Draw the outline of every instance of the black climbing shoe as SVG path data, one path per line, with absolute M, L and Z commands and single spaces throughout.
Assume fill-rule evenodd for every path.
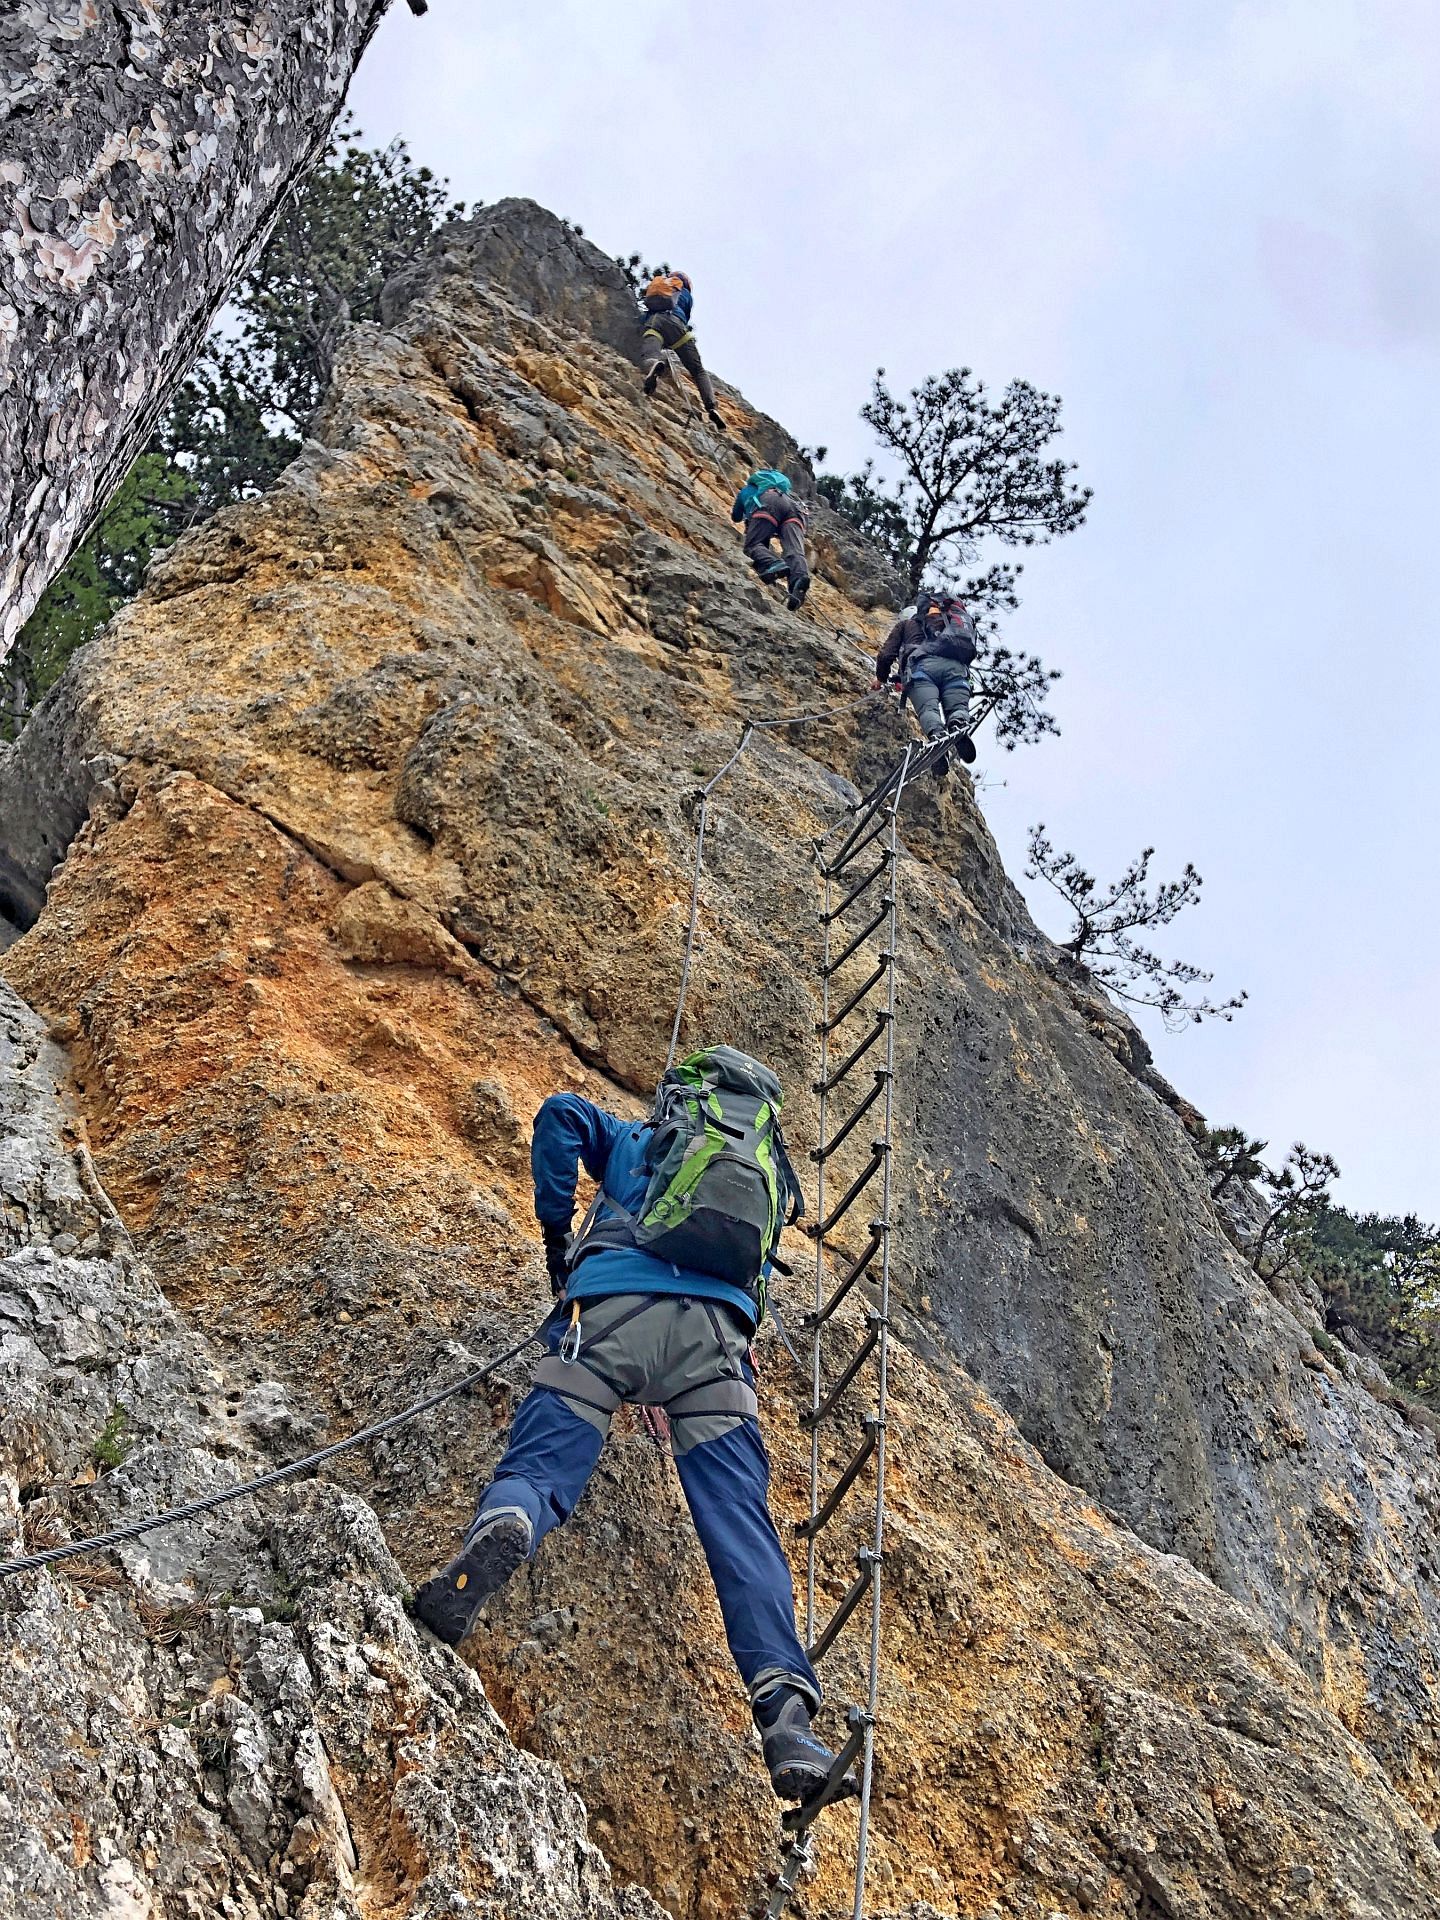
M 708 417 L 717 430 L 724 432 L 728 431 L 726 423 L 723 417 L 716 408 L 706 409 Z
M 661 368 L 658 364 L 643 378 L 643 390 L 647 396 L 654 396 L 661 372 Z
M 805 1697 L 796 1688 L 781 1686 L 754 1705 L 753 1714 L 762 1738 L 763 1755 L 775 1793 L 779 1799 L 802 1802 L 814 1796 L 825 1783 L 837 1756 L 811 1734 L 811 1709 Z M 852 1772 L 846 1776 L 843 1792 L 835 1797 L 848 1797 L 859 1792 L 859 1782 Z
M 811 582 L 807 579 L 791 587 L 787 596 L 787 608 L 792 611 L 798 610 L 803 604 Z
M 976 760 L 976 745 L 970 734 L 964 732 L 954 744 L 954 750 L 963 764 L 970 765 Z
M 776 561 L 759 571 L 762 584 L 773 585 L 787 577 L 787 571 L 783 561 Z
M 948 754 L 942 753 L 933 762 L 930 769 L 933 778 L 942 782 L 948 775 L 950 770 Z
M 458 1646 L 470 1630 L 485 1600 L 497 1591 L 530 1554 L 534 1531 L 528 1516 L 514 1507 L 502 1508 L 484 1516 L 458 1556 L 416 1592 L 413 1615 L 449 1646 Z

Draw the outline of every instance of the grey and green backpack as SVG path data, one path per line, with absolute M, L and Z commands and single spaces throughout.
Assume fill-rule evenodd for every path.
M 784 1096 L 776 1076 L 763 1064 L 731 1047 L 717 1046 L 692 1054 L 663 1076 L 649 1120 L 648 1185 L 638 1211 L 632 1215 L 601 1188 L 570 1250 L 571 1269 L 591 1252 L 614 1247 L 637 1248 L 677 1266 L 714 1276 L 751 1293 L 764 1312 L 763 1268 L 773 1260 L 782 1229 L 802 1217 L 803 1200 L 778 1122 Z

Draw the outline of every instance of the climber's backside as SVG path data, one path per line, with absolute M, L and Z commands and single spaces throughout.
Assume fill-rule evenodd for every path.
M 875 687 L 885 687 L 897 669 L 902 694 L 909 699 L 926 739 L 965 727 L 971 694 L 970 669 L 978 651 L 974 621 L 960 599 L 942 591 L 920 591 L 914 609 L 895 622 L 875 661 Z M 962 734 L 954 749 L 967 764 L 975 759 L 975 744 L 968 734 Z M 934 764 L 937 777 L 946 772 L 946 758 L 943 754 Z
M 732 521 L 745 523 L 744 554 L 766 585 L 784 578 L 788 586 L 787 605 L 792 611 L 800 608 L 812 583 L 805 552 L 805 521 L 802 509 L 794 497 L 790 479 L 775 469 L 760 469 L 751 473 L 736 495 L 731 514 Z M 780 552 L 777 557 L 771 542 L 779 541 Z
M 673 351 L 696 387 L 708 416 L 715 426 L 724 431 L 725 421 L 719 412 L 712 383 L 700 357 L 690 323 L 693 306 L 693 290 L 689 276 L 679 272 L 663 272 L 652 277 L 642 293 L 641 367 L 645 394 L 653 395 L 662 373 L 665 350 Z
M 791 1574 L 768 1506 L 769 1465 L 758 1421 L 750 1343 L 763 1310 L 766 1278 L 782 1226 L 799 1215 L 800 1195 L 779 1128 L 782 1089 L 767 1067 L 732 1048 L 714 1047 L 692 1055 L 664 1076 L 648 1121 L 626 1121 L 573 1093 L 551 1095 L 537 1114 L 531 1148 L 535 1203 L 557 1308 L 531 1391 L 518 1409 L 494 1480 L 484 1491 L 460 1552 L 415 1598 L 416 1615 L 451 1646 L 465 1638 L 482 1605 L 571 1513 L 598 1461 L 613 1413 L 625 1401 L 667 1413 L 678 1474 L 713 1578 L 732 1655 L 748 1692 L 775 1792 L 803 1801 L 824 1781 L 834 1756 L 809 1731 L 822 1691 L 796 1632 Z M 594 1203 L 573 1242 L 570 1232 L 580 1166 L 599 1184 Z

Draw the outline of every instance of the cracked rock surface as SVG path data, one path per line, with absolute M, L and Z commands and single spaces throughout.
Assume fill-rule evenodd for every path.
M 379 1912 L 644 1920 L 661 1912 L 642 1891 L 617 1891 L 557 1770 L 513 1747 L 470 1670 L 411 1626 L 402 1606 L 403 1583 L 372 1509 L 336 1487 L 310 1484 L 229 1506 L 188 1525 L 8 1581 L 0 1593 L 0 1907 L 6 1915 L 180 1916 L 352 1920 Z M 39 1020 L 0 981 L 0 1516 L 6 1551 L 37 1549 L 229 1486 L 262 1470 L 285 1390 L 273 1380 L 246 1391 L 163 1301 L 99 1188 L 56 1085 L 62 1062 Z
M 884 569 L 820 509 L 816 585 L 801 617 L 788 616 L 743 566 L 728 502 L 753 459 L 784 461 L 808 485 L 797 450 L 721 383 L 734 441 L 703 434 L 674 388 L 647 409 L 631 361 L 629 298 L 614 264 L 538 207 L 511 201 L 449 231 L 387 296 L 385 327 L 358 327 L 298 461 L 265 499 L 237 507 L 176 545 L 149 587 L 73 665 L 0 766 L 0 908 L 27 930 L 0 963 L 66 1053 L 74 1105 L 102 1182 L 167 1303 L 146 1310 L 239 1390 L 243 1445 L 265 1460 L 401 1406 L 518 1335 L 544 1310 L 526 1166 L 530 1119 L 544 1094 L 564 1086 L 637 1112 L 664 1059 L 690 893 L 694 790 L 733 749 L 743 719 L 859 701 L 887 618 Z M 1315 1349 L 1306 1301 L 1272 1297 L 1237 1255 L 1217 1218 L 1186 1128 L 1189 1111 L 1150 1067 L 1142 1036 L 1036 930 L 1006 877 L 964 774 L 906 802 L 902 890 L 898 1334 L 870 1913 L 988 1920 L 1408 1920 L 1440 1911 L 1438 1455 L 1358 1364 L 1333 1365 Z M 148 1581 L 187 1592 L 211 1560 L 235 1602 L 207 1617 L 230 1749 L 245 1755 L 223 1825 L 248 1897 L 290 1912 L 290 1843 L 267 1810 L 281 1780 L 363 1912 L 447 1911 L 422 1904 L 404 1810 L 460 1791 L 448 1763 L 473 1737 L 496 1774 L 560 1790 L 530 1755 L 556 1761 L 584 1799 L 591 1842 L 677 1917 L 730 1920 L 757 1896 L 776 1822 L 671 1464 L 624 1418 L 575 1517 L 493 1607 L 467 1650 L 479 1683 L 432 1649 L 419 1651 L 396 1608 L 382 1533 L 409 1581 L 451 1551 L 526 1369 L 334 1464 L 326 1486 L 268 1499 L 245 1532 L 155 1545 L 148 1571 L 129 1555 L 99 1607 L 113 1638 L 65 1651 L 67 1686 L 161 1663 L 137 1611 Z M 713 803 L 686 1038 L 729 1039 L 772 1060 L 792 1090 L 787 1127 L 798 1165 L 814 1140 L 817 876 L 808 856 L 852 793 L 893 759 L 905 723 L 881 703 L 757 736 Z M 273 1754 L 256 1730 L 298 1659 L 316 1701 L 370 1699 L 370 1683 L 342 1650 L 331 1658 L 312 1595 L 386 1659 L 402 1643 L 449 1714 L 439 1773 L 411 1772 L 407 1708 L 377 1705 L 373 1767 L 343 1763 L 319 1706 Z M 76 1489 L 71 1483 L 121 1395 L 78 1362 L 48 1390 L 77 1409 L 64 1456 L 16 1468 L 14 1499 L 56 1510 L 48 1525 L 85 1526 L 94 1502 L 121 1498 L 137 1456 Z M 776 1341 L 760 1341 L 781 1530 L 805 1510 L 804 1392 Z M 500 1874 L 482 1804 L 435 1813 L 424 1858 L 441 1874 Z M 830 1815 L 802 1913 L 848 1913 L 853 1809 Z M 183 1372 L 158 1366 L 124 1388 L 156 1435 L 185 1435 Z M 205 1485 L 204 1448 L 155 1445 L 131 1499 Z M 853 1578 L 855 1537 L 827 1530 L 818 1563 L 822 1618 Z M 841 1639 L 825 1680 L 836 1703 L 859 1697 L 860 1647 Z M 64 1833 L 28 1775 L 28 1832 L 68 1862 Z M 93 1299 L 106 1368 L 139 1308 Z M 825 1454 L 833 1476 L 860 1434 L 858 1397 Z M 837 1159 L 847 1182 L 868 1157 L 861 1133 Z M 840 1314 L 839 1354 L 861 1331 L 861 1301 Z M 506 1894 L 538 1899 L 514 1850 Z

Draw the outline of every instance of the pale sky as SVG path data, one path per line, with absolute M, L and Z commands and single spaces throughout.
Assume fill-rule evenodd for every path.
M 1440 327 L 1440 9 L 1430 0 L 1147 1 L 791 0 L 783 7 L 719 7 L 662 0 L 538 0 L 506 12 L 468 0 L 435 0 L 422 20 L 397 3 L 367 55 L 350 100 L 372 142 L 399 134 L 467 200 L 527 195 L 580 223 L 605 250 L 667 257 L 695 279 L 697 333 L 708 364 L 844 470 L 871 451 L 858 410 L 877 364 L 899 385 L 965 363 L 995 386 L 1020 375 L 1065 398 L 1065 450 L 1096 495 L 1087 527 L 1031 557 L 1008 637 L 1065 670 L 1053 700 L 1063 738 L 1009 756 L 982 749 L 983 807 L 1017 882 L 1032 821 L 1106 878 L 1149 843 L 1160 875 L 1196 862 L 1205 898 L 1173 928 L 1164 950 L 1215 969 L 1215 992 L 1251 991 L 1237 1020 L 1169 1036 L 1147 1019 L 1159 1067 L 1217 1124 L 1243 1124 L 1282 1152 L 1297 1137 L 1337 1156 L 1347 1204 L 1440 1218 L 1440 904 L 1433 868 L 1440 782 L 1436 445 Z M 1029 888 L 1040 923 L 1063 935 L 1061 903 Z

